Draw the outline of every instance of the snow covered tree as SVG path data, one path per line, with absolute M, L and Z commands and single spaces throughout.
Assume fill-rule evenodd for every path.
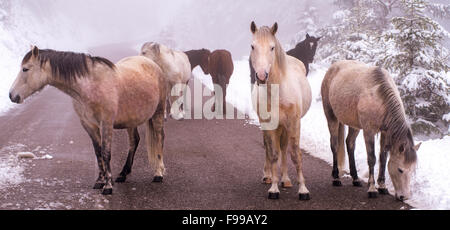
M 400 4 L 404 15 L 392 18 L 392 29 L 384 33 L 384 40 L 388 47 L 383 58 L 378 62 L 397 74 L 395 80 L 399 88 L 405 107 L 407 113 L 413 122 L 412 126 L 415 132 L 430 134 L 440 134 L 448 132 L 450 108 L 450 76 L 446 74 L 450 69 L 448 63 L 450 54 L 447 48 L 443 45 L 444 37 L 450 37 L 448 32 L 437 22 L 425 14 L 429 6 L 429 2 L 425 0 L 401 0 Z
M 318 51 L 319 57 L 330 63 L 336 60 L 340 60 L 344 59 L 349 60 L 359 60 L 368 63 L 373 63 L 377 56 L 378 51 L 377 46 L 378 39 L 376 39 L 379 33 L 377 26 L 378 17 L 373 7 L 374 1 L 372 0 L 341 0 L 333 2 L 341 9 L 333 14 L 333 22 L 331 25 L 320 30 L 319 35 L 320 33 L 323 37 L 321 41 L 322 49 Z
M 298 28 L 298 32 L 294 36 L 294 38 L 290 44 L 291 47 L 293 47 L 297 44 L 305 39 L 305 36 L 307 33 L 315 37 L 318 31 L 318 24 L 320 24 L 319 16 L 318 13 L 317 8 L 312 6 L 309 6 L 297 16 L 296 24 Z

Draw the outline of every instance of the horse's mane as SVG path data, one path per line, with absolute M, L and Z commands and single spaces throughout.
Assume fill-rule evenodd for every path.
M 383 122 L 383 129 L 387 129 L 387 134 L 390 140 L 391 145 L 401 140 L 406 137 L 412 145 L 414 142 L 412 136 L 412 132 L 410 127 L 406 121 L 405 113 L 400 99 L 396 94 L 392 86 L 389 82 L 386 75 L 380 67 L 377 67 L 372 73 L 372 77 L 375 83 L 378 87 L 377 94 L 382 98 L 385 109 L 384 117 Z M 415 162 L 417 157 L 415 151 L 405 151 L 405 163 Z
M 53 76 L 58 77 L 66 81 L 72 81 L 78 78 L 88 76 L 90 72 L 88 64 L 88 60 L 92 62 L 92 64 L 100 63 L 105 65 L 112 69 L 116 68 L 115 67 L 114 63 L 105 58 L 93 56 L 87 54 L 70 52 L 57 51 L 49 49 L 43 49 L 39 50 L 38 59 L 40 63 L 41 67 L 45 65 L 45 63 L 49 62 Z M 22 64 L 26 63 L 31 59 L 32 55 L 32 50 L 23 57 Z
M 255 35 L 258 39 L 262 40 L 272 38 L 275 43 L 275 47 L 276 65 L 280 72 L 284 74 L 286 63 L 286 53 L 282 47 L 278 40 L 272 33 L 272 32 L 270 28 L 266 26 L 262 26 L 257 32 Z

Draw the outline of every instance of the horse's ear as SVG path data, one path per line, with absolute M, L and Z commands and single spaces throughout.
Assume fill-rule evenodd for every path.
M 253 34 L 256 33 L 257 29 L 256 25 L 254 21 L 252 21 L 251 24 L 251 31 Z
M 32 54 L 34 57 L 38 57 L 39 53 L 39 50 L 37 46 L 32 46 L 31 50 Z
M 417 151 L 418 151 L 422 143 L 421 141 L 420 143 L 414 146 L 414 150 Z
M 272 34 L 275 35 L 278 29 L 278 25 L 277 22 L 275 22 L 271 29 Z
M 306 37 L 306 39 L 310 39 L 310 36 L 307 32 Z
M 323 37 L 321 36 L 317 38 L 316 41 L 318 41 Z

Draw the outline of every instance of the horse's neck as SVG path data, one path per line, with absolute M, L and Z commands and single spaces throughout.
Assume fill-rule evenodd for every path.
M 50 85 L 60 90 L 68 95 L 74 99 L 80 101 L 83 94 L 82 89 L 82 88 L 79 83 L 79 79 L 77 79 L 71 82 L 68 82 L 63 80 L 57 79 L 53 79 L 55 80 L 51 80 L 49 84 Z

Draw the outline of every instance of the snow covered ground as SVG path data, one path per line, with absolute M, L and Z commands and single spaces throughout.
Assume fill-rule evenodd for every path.
M 450 136 L 447 136 L 442 139 L 424 141 L 421 146 L 418 152 L 418 163 L 416 171 L 412 178 L 411 187 L 412 197 L 406 202 L 417 209 L 450 209 L 450 181 L 447 177 L 450 173 Z M 309 151 L 312 155 L 332 164 L 332 156 L 330 148 L 329 139 L 330 138 L 326 119 L 323 111 L 320 93 L 320 87 L 327 68 L 322 66 L 312 65 L 312 70 L 308 78 L 312 89 L 313 97 L 313 101 L 310 109 L 306 116 L 302 119 L 302 126 L 300 143 L 301 147 Z M 249 73 L 249 68 L 246 56 L 240 61 L 235 61 L 234 65 L 235 69 L 227 89 L 227 100 L 241 111 L 247 112 L 251 111 L 251 118 L 256 118 L 255 113 L 252 108 L 251 99 Z M 359 135 L 355 152 L 355 158 L 359 176 L 367 182 L 368 174 L 367 155 L 365 149 L 363 135 Z M 194 76 L 198 78 L 211 89 L 213 88 L 210 76 L 205 76 L 201 71 L 199 67 L 194 70 Z M 386 175 L 386 183 L 391 194 L 394 194 L 394 189 L 390 180 L 388 172 Z M 378 176 L 378 161 L 374 171 Z M 377 144 L 376 148 L 377 154 L 379 151 L 379 144 Z M 380 142 L 377 135 L 375 144 Z M 331 180 L 331 177 L 324 180 Z

